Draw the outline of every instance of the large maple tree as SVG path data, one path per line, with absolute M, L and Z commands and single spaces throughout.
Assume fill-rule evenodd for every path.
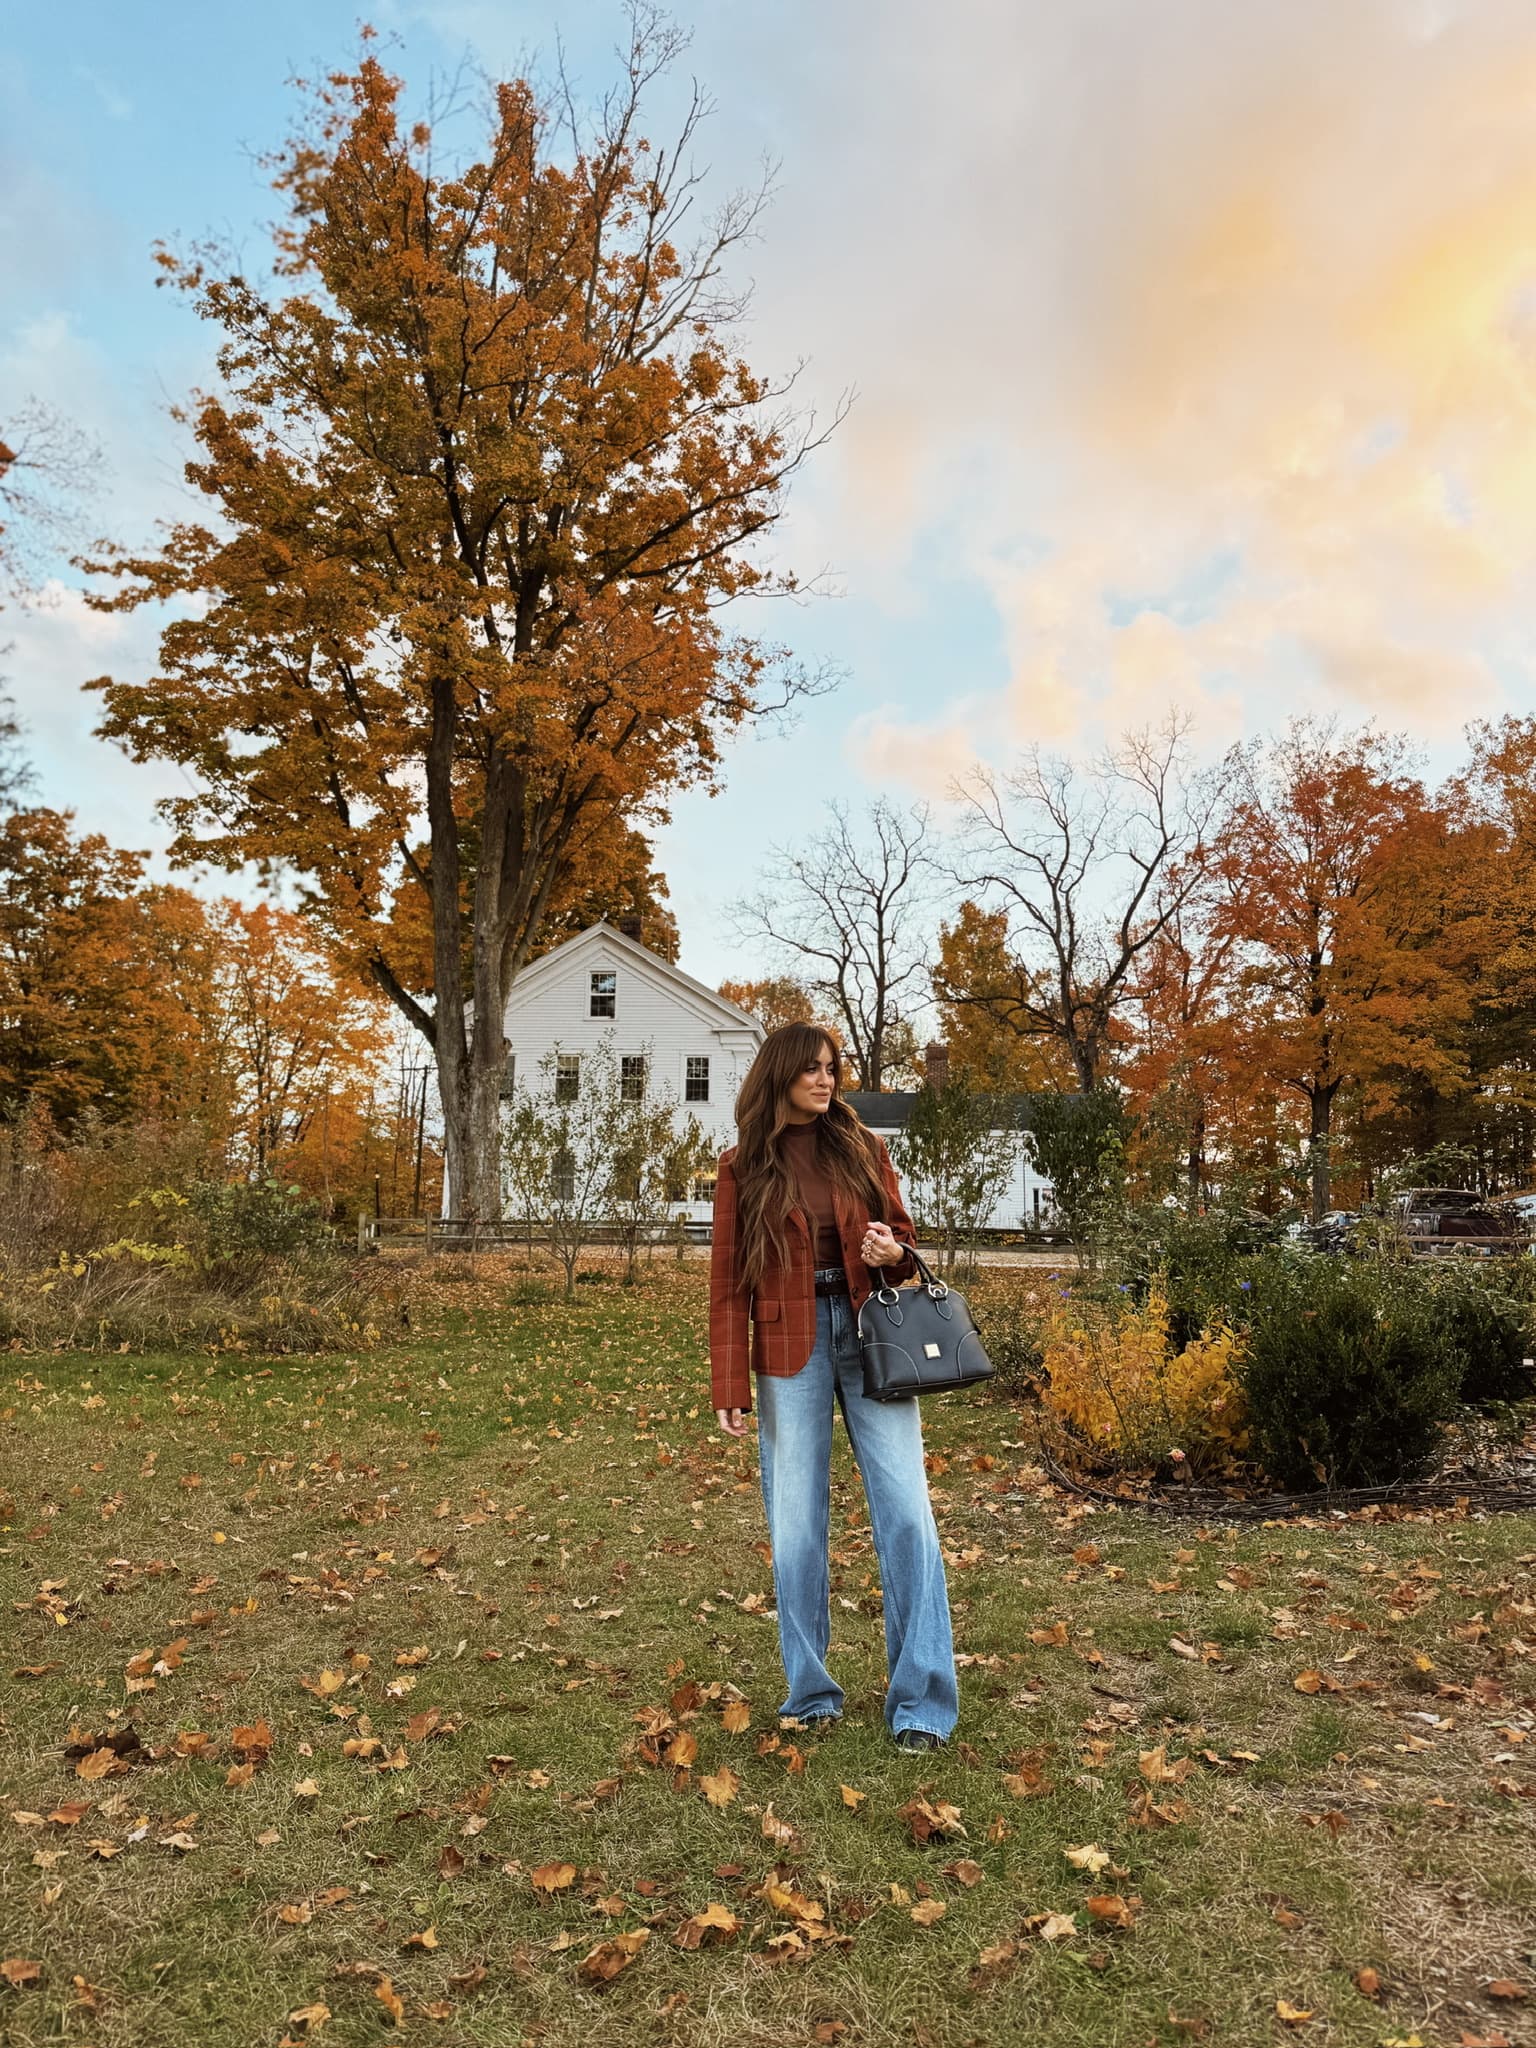
M 500 1215 L 499 1105 L 505 1000 L 549 917 L 593 892 L 678 785 L 716 778 L 723 732 L 817 685 L 759 641 L 726 633 L 721 609 L 740 594 L 792 587 L 751 546 L 780 513 L 786 479 L 822 435 L 738 354 L 739 301 L 723 288 L 723 264 L 755 219 L 756 199 L 735 199 L 695 234 L 700 182 L 689 164 L 698 100 L 671 148 L 652 148 L 638 133 L 642 97 L 676 40 L 640 15 L 624 78 L 589 124 L 551 110 L 524 79 L 497 85 L 481 154 L 449 167 L 429 126 L 402 118 L 402 86 L 366 47 L 355 69 L 311 89 L 311 118 L 272 162 L 285 207 L 270 285 L 211 253 L 160 261 L 222 333 L 221 392 L 198 395 L 185 413 L 200 449 L 186 474 L 210 504 L 210 522 L 178 525 L 153 554 L 103 553 L 120 586 L 102 604 L 171 603 L 157 674 L 147 681 L 101 678 L 105 731 L 134 753 L 184 763 L 197 789 L 166 804 L 180 858 L 295 872 L 330 941 L 381 987 L 430 1045 L 442 1101 L 448 1173 L 458 1214 Z

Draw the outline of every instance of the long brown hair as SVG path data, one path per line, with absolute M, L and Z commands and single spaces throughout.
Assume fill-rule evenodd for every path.
M 738 1142 L 734 1164 L 738 1193 L 739 1257 L 741 1274 L 748 1287 L 755 1286 L 771 1263 L 788 1263 L 786 1223 L 799 1195 L 781 1140 L 786 1127 L 789 1089 L 820 1057 L 824 1045 L 830 1052 L 833 1069 L 833 1097 L 817 1117 L 813 1139 L 819 1164 L 826 1177 L 866 1209 L 871 1220 L 888 1220 L 876 1141 L 841 1095 L 843 1071 L 840 1047 L 823 1026 L 794 1021 L 770 1030 L 745 1076 L 737 1100 Z

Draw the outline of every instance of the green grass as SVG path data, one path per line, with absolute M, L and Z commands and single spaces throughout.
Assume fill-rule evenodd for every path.
M 410 1339 L 351 1359 L 10 1357 L 0 1391 L 0 1556 L 8 1629 L 1 1681 L 0 1952 L 41 1972 L 0 1994 L 4 2039 L 109 2047 L 263 2043 L 628 2044 L 1142 2044 L 1530 2040 L 1529 2006 L 1489 1997 L 1490 1980 L 1535 1987 L 1531 1842 L 1536 1765 L 1532 1518 L 1193 1528 L 1122 1510 L 1094 1512 L 1041 1486 L 1026 1412 L 996 1399 L 933 1404 L 926 1426 L 962 1662 L 962 1726 L 941 1757 L 904 1757 L 884 1737 L 878 1579 L 858 1482 L 841 1444 L 834 1476 L 834 1662 L 849 1694 L 844 1726 L 813 1744 L 776 1725 L 781 1686 L 754 1452 L 714 1433 L 702 1349 L 702 1272 L 658 1265 L 637 1289 L 584 1285 L 571 1308 L 490 1261 L 416 1288 Z M 82 1780 L 64 1745 L 131 1724 L 149 1751 L 119 1776 Z M 698 1743 L 686 1771 L 647 1759 L 645 1712 L 659 1709 Z M 917 1797 L 958 1807 L 965 1835 L 921 1845 L 900 1810 Z M 245 1783 L 229 1784 L 232 1730 L 267 1721 L 272 1747 Z M 680 1948 L 678 1929 L 713 1901 L 741 1923 L 724 1945 Z M 606 1986 L 580 1974 L 597 1944 L 645 1930 L 647 1941 Z M 130 1692 L 130 1660 L 186 1637 L 178 1666 Z M 1084 1904 L 1097 1891 L 1128 1900 L 1131 1927 L 1100 1927 Z M 727 1805 L 711 1805 L 701 1780 L 728 1764 L 741 1783 Z M 1111 1860 L 1092 1878 L 1062 1854 L 1089 1844 Z M 768 1884 L 821 1907 L 819 1920 L 774 1905 Z M 1175 1779 L 1149 1786 L 1140 1760 L 1161 1750 Z M 1043 1914 L 1076 1916 L 1068 1939 L 1041 1939 Z M 751 1725 L 728 1734 L 720 1709 L 739 1693 Z M 530 1874 L 565 1863 L 572 1882 L 541 1892 Z M 1387 1989 L 1373 2001 L 1352 1980 L 1369 1966 Z M 208 1737 L 205 1755 L 174 1756 L 188 1730 Z M 1315 2016 L 1287 2027 L 1276 2001 Z

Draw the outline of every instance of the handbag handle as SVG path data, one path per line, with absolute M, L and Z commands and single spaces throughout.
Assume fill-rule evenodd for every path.
M 946 1298 L 949 1291 L 947 1283 L 937 1280 L 915 1245 L 904 1247 L 911 1255 L 920 1276 L 930 1296 L 938 1301 Z M 897 1297 L 897 1289 L 882 1278 L 873 1290 L 882 1301 L 894 1301 Z M 869 1271 L 878 1275 L 883 1275 L 884 1268 L 870 1267 Z

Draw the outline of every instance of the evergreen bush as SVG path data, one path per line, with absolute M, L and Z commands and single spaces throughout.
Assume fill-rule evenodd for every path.
M 1432 1292 L 1414 1271 L 1367 1260 L 1344 1262 L 1319 1256 L 1288 1259 L 1275 1255 L 1251 1262 L 1246 1342 L 1235 1369 L 1246 1399 L 1253 1451 L 1277 1484 L 1296 1490 L 1384 1485 L 1418 1476 L 1432 1466 L 1459 1394 L 1464 1361 Z

